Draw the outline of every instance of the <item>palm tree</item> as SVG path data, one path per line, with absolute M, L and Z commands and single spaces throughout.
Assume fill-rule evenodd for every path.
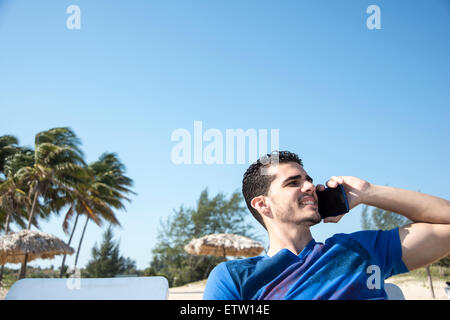
M 4 136 L 0 136 L 0 180 L 3 174 L 4 176 L 4 166 L 7 158 L 15 153 L 18 146 L 18 141 L 17 137 L 10 135 L 2 135 Z
M 14 154 L 18 145 L 18 141 L 17 137 L 10 135 L 4 135 L 0 137 L 0 184 L 4 184 L 6 176 L 4 170 L 5 163 L 7 158 Z M 0 205 L 0 231 L 7 221 L 8 216 L 5 209 Z
M 131 201 L 125 195 L 130 193 L 135 194 L 130 188 L 134 182 L 129 177 L 125 176 L 125 167 L 120 161 L 116 153 L 105 153 L 100 156 L 98 160 L 89 165 L 88 169 L 92 176 L 93 180 L 88 189 L 83 193 L 85 197 L 82 202 L 86 205 L 83 205 L 77 210 L 78 214 L 83 214 L 87 216 L 76 254 L 74 266 L 76 266 L 78 261 L 80 251 L 88 222 L 92 219 L 98 224 L 96 219 L 100 218 L 116 225 L 120 225 L 114 213 L 113 209 L 125 209 L 123 201 Z
M 12 219 L 23 228 L 27 227 L 24 219 L 27 215 L 26 210 L 27 206 L 29 208 L 30 204 L 28 200 L 26 186 L 22 185 L 16 174 L 23 167 L 32 164 L 32 157 L 31 150 L 27 149 L 18 148 L 15 154 L 8 157 L 4 164 L 4 174 L 6 179 L 0 183 L 0 208 L 2 208 L 5 213 L 4 226 L 5 234 L 8 234 L 9 230 L 9 225 Z
M 63 231 L 67 234 L 69 234 L 69 222 L 75 213 L 75 221 L 67 244 L 70 245 L 74 235 L 78 221 L 80 215 L 86 215 L 88 218 L 93 220 L 98 226 L 102 226 L 102 218 L 109 220 L 111 224 L 120 225 L 109 205 L 102 200 L 91 187 L 95 183 L 92 175 L 89 175 L 90 179 L 84 183 L 78 185 L 76 189 L 72 190 L 66 197 L 64 201 L 70 205 L 63 222 Z M 66 256 L 64 254 L 60 270 L 60 277 L 62 278 L 65 272 L 65 266 Z M 91 173 L 89 169 L 87 173 Z
M 79 148 L 80 141 L 72 130 L 68 128 L 55 128 L 38 133 L 35 137 L 35 146 L 33 158 L 33 164 L 22 168 L 16 174 L 17 178 L 29 188 L 28 197 L 31 204 L 28 216 L 28 221 L 26 229 L 30 230 L 39 198 L 50 200 L 46 194 L 55 194 L 59 190 L 69 190 L 78 183 L 82 182 L 86 175 L 85 164 L 83 160 L 83 154 Z M 28 256 L 26 255 L 22 264 L 19 279 L 25 278 L 26 273 L 26 268 Z
M 29 203 L 26 191 L 20 183 L 20 182 L 15 175 L 18 170 L 31 162 L 30 151 L 26 149 L 22 149 L 18 148 L 16 154 L 10 155 L 4 163 L 4 174 L 6 179 L 0 183 L 0 216 L 2 217 L 1 221 L 4 227 L 5 236 L 9 233 L 10 229 L 9 227 L 12 220 L 23 228 L 27 227 L 25 217 L 27 216 L 27 212 L 26 208 L 29 207 Z M 4 265 L 2 265 L 0 269 L 0 282 L 2 281 L 4 269 Z M 40 207 L 38 211 L 42 211 Z
M 7 158 L 14 154 L 18 147 L 18 141 L 17 137 L 10 135 L 4 135 L 0 137 L 0 183 L 4 182 L 6 177 L 5 176 L 4 168 Z M 2 222 L 0 225 L 0 230 L 2 230 L 3 223 L 7 216 L 5 211 L 0 206 L 0 222 Z
M 14 182 L 8 181 L 8 176 L 5 172 L 5 165 L 8 159 L 16 153 L 18 149 L 18 141 L 17 137 L 10 135 L 0 136 L 0 231 L 3 227 L 5 234 L 9 234 L 9 228 L 11 216 L 12 214 L 16 213 L 15 207 L 17 203 L 15 200 L 17 193 L 21 191 L 15 184 Z M 4 269 L 4 265 L 2 265 L 0 269 L 0 285 L 2 281 Z M 18 220 L 19 223 L 24 221 Z

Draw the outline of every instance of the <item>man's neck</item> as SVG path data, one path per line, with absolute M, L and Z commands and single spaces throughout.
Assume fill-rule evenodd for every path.
M 292 226 L 282 226 L 276 229 L 268 229 L 270 245 L 268 250 L 267 255 L 271 257 L 283 249 L 287 249 L 296 255 L 300 254 L 300 253 L 307 245 L 312 239 L 312 236 L 309 227 L 301 226 L 297 226 L 293 229 Z

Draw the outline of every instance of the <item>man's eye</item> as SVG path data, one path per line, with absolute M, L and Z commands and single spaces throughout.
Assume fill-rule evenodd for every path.
M 292 181 L 294 182 L 291 182 L 287 185 L 296 185 L 299 183 L 296 181 Z

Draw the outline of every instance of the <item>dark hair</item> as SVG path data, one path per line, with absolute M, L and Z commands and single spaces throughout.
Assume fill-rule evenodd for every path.
M 302 160 L 298 156 L 297 154 L 286 151 L 273 151 L 273 152 L 262 157 L 252 164 L 250 166 L 246 171 L 243 178 L 242 192 L 248 208 L 257 221 L 265 228 L 266 228 L 262 217 L 258 211 L 251 206 L 251 200 L 259 195 L 267 196 L 271 183 L 275 179 L 275 175 L 269 175 L 262 171 L 274 164 L 292 162 L 298 163 L 299 165 L 303 166 Z

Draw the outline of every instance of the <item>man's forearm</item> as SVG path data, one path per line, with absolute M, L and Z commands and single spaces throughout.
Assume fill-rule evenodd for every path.
M 413 191 L 390 187 L 371 184 L 364 196 L 362 203 L 372 206 L 374 206 L 387 211 L 391 211 L 402 215 L 415 222 L 421 222 L 443 224 L 450 224 L 450 202 L 444 199 L 426 194 Z

